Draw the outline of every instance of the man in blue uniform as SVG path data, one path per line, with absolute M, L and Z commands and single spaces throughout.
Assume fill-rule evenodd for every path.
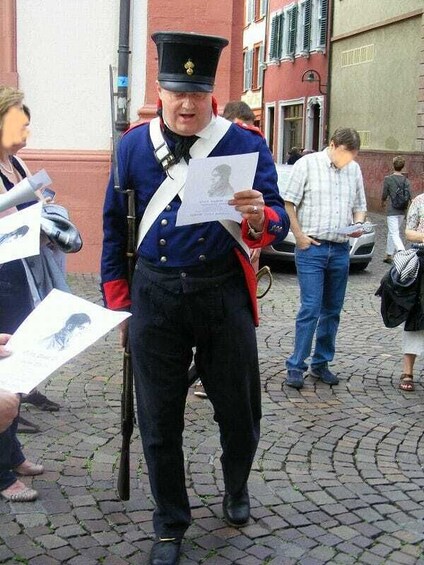
M 159 69 L 157 88 L 160 101 L 158 118 L 130 129 L 121 141 L 118 154 L 121 187 L 135 189 L 137 219 L 140 223 L 136 266 L 130 296 L 126 268 L 126 203 L 124 195 L 114 191 L 113 176 L 108 185 L 104 210 L 104 243 L 102 259 L 102 285 L 107 306 L 114 309 L 131 308 L 132 316 L 129 323 L 129 339 L 133 359 L 139 423 L 152 491 L 156 504 L 153 520 L 157 538 L 150 556 L 150 564 L 159 565 L 178 563 L 182 537 L 192 521 L 185 483 L 182 437 L 188 381 L 187 375 L 194 347 L 204 386 L 213 405 L 221 436 L 224 484 L 223 514 L 229 524 L 239 526 L 248 522 L 250 510 L 247 482 L 258 441 L 261 412 L 259 375 L 255 327 L 257 320 L 255 275 L 249 261 L 248 249 L 261 247 L 286 236 L 290 224 L 277 188 L 277 176 L 271 155 L 263 138 L 256 133 L 217 116 L 217 106 L 212 94 L 216 70 L 221 51 L 229 42 L 223 38 L 185 33 L 159 32 L 152 35 L 158 49 Z M 176 227 L 176 217 L 181 201 L 189 157 L 223 156 L 255 152 L 260 154 L 253 186 L 235 193 L 228 202 L 241 213 L 241 223 L 219 221 Z

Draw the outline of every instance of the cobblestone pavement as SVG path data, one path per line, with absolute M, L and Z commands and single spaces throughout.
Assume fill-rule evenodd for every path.
M 222 519 L 222 474 L 219 462 L 219 439 L 209 402 L 188 394 L 185 440 L 187 479 L 194 519 L 184 542 L 181 564 L 287 564 L 318 565 L 326 563 L 424 564 L 424 444 L 424 390 L 420 380 L 414 393 L 403 393 L 397 388 L 401 365 L 401 330 L 387 330 L 382 323 L 375 291 L 386 267 L 381 260 L 384 250 L 384 217 L 372 216 L 379 224 L 377 253 L 367 272 L 351 274 L 339 334 L 337 355 L 332 367 L 341 379 L 339 386 L 329 387 L 308 377 L 301 392 L 280 386 L 285 377 L 284 360 L 291 353 L 294 321 L 298 300 L 298 288 L 294 271 L 276 272 L 273 290 L 261 303 L 262 321 L 258 334 L 263 390 L 263 418 L 261 442 L 249 484 L 253 509 L 250 524 L 240 529 L 228 527 Z M 68 563 L 73 565 L 146 563 L 152 540 L 151 512 L 153 508 L 138 433 L 132 443 L 132 496 L 129 502 L 120 502 L 115 491 L 120 440 L 119 423 L 121 353 L 117 347 L 117 332 L 113 332 L 72 362 L 40 387 L 63 407 L 56 414 L 23 407 L 23 415 L 42 427 L 42 434 L 21 436 L 27 456 L 44 463 L 47 472 L 26 482 L 39 490 L 40 498 L 35 503 L 15 504 L 0 501 L 0 562 L 45 565 Z M 99 303 L 97 276 L 70 277 L 74 293 Z

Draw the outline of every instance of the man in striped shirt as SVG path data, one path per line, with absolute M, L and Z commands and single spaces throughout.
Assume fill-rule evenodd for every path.
M 351 224 L 358 224 L 358 228 L 349 237 L 359 237 L 363 232 L 360 225 L 365 221 L 366 203 L 362 175 L 359 165 L 354 161 L 360 148 L 360 139 L 356 130 L 349 128 L 339 128 L 334 133 L 327 148 L 320 152 L 305 155 L 295 163 L 283 195 L 291 224 L 291 228 L 296 240 L 295 259 L 300 289 L 300 307 L 296 320 L 294 352 L 286 362 L 287 372 L 286 385 L 299 389 L 303 387 L 304 375 L 308 368 L 306 361 L 311 354 L 313 339 L 316 335 L 315 348 L 310 360 L 309 374 L 330 385 L 338 384 L 340 379 L 329 370 L 328 365 L 334 358 L 336 336 L 347 283 L 349 268 L 349 238 L 339 231 Z

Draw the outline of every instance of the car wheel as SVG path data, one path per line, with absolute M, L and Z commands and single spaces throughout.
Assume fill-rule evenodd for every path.
M 350 266 L 350 270 L 353 272 L 360 272 L 364 271 L 367 267 L 369 265 L 370 261 L 363 261 L 365 262 L 352 263 Z

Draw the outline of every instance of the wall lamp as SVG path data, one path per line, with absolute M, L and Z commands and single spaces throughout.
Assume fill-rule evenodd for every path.
M 326 88 L 328 86 L 325 84 L 321 84 L 321 77 L 318 71 L 317 71 L 313 69 L 308 69 L 303 73 L 301 81 L 310 83 L 314 82 L 318 82 L 318 89 L 321 94 L 326 94 L 326 92 L 322 90 L 322 88 Z

